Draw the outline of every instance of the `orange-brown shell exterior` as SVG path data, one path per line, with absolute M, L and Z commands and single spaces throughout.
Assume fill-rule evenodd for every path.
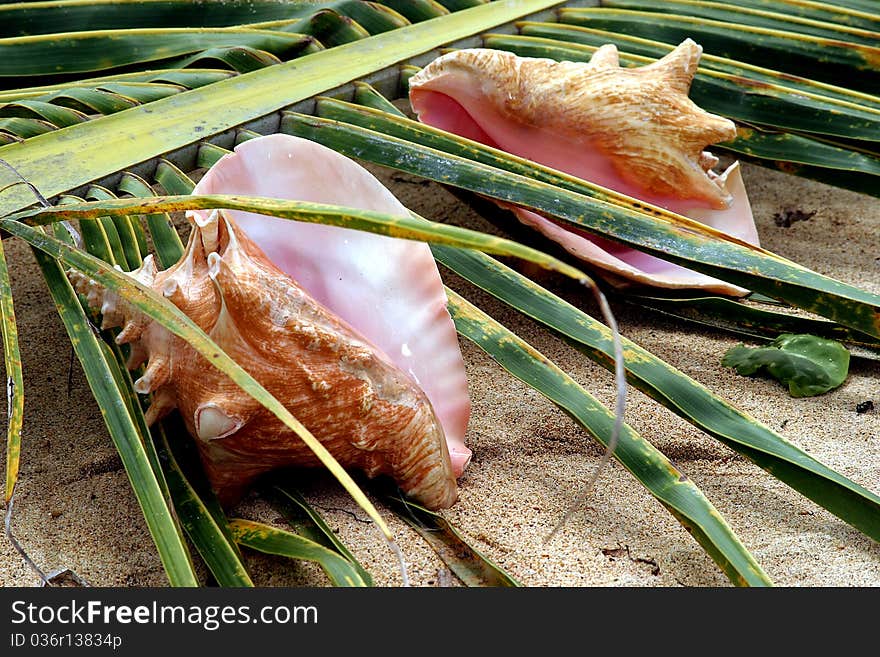
M 369 476 L 390 475 L 405 493 L 431 509 L 447 508 L 458 498 L 443 432 L 428 400 L 417 384 L 353 329 L 308 295 L 295 281 L 281 271 L 225 215 L 214 213 L 204 226 L 195 226 L 182 260 L 163 272 L 157 272 L 151 258 L 133 275 L 167 297 L 201 327 L 213 340 L 294 414 L 344 467 L 364 470 Z M 153 403 L 146 416 L 150 423 L 176 408 L 196 441 L 210 482 L 224 503 L 234 502 L 257 476 L 278 467 L 320 465 L 310 449 L 279 420 L 189 346 L 74 271 L 71 278 L 93 307 L 102 308 L 105 326 L 123 325 L 119 341 L 132 343 L 131 368 L 148 358 L 146 373 L 135 383 L 136 391 L 153 393 Z
M 410 79 L 410 93 L 448 87 L 457 76 L 465 84 L 478 84 L 481 97 L 487 99 L 501 115 L 515 123 L 536 126 L 602 151 L 612 160 L 619 175 L 639 186 L 660 195 L 702 199 L 719 209 L 726 207 L 730 197 L 705 174 L 717 160 L 703 150 L 707 145 L 736 137 L 734 122 L 702 110 L 688 98 L 688 91 L 700 58 L 702 47 L 688 38 L 667 56 L 651 64 L 634 68 L 620 68 L 617 50 L 612 44 L 599 48 L 588 63 L 521 57 L 505 51 L 478 48 L 454 51 L 436 59 Z

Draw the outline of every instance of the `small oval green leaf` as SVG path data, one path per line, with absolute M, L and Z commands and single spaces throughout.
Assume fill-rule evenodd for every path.
M 778 380 L 788 384 L 790 394 L 794 397 L 815 396 L 829 391 L 841 385 L 847 377 L 850 355 L 846 348 L 838 342 L 807 334 L 782 334 L 769 345 L 752 349 L 741 344 L 730 349 L 722 359 L 722 366 L 735 368 L 739 374 L 749 376 L 764 370 Z

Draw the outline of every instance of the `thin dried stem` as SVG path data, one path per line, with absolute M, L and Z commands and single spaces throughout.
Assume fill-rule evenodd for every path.
M 13 493 L 8 502 L 4 522 L 4 529 L 7 539 L 13 547 L 19 554 L 25 562 L 41 580 L 43 586 L 51 586 L 51 582 L 48 576 L 44 572 L 30 557 L 13 534 L 11 528 L 15 496 L 15 492 L 13 488 Z
M 611 460 L 618 443 L 620 434 L 624 420 L 627 389 L 625 367 L 622 344 L 617 323 L 605 296 L 592 279 L 585 279 L 583 283 L 590 288 L 599 306 L 602 316 L 612 333 L 615 366 L 614 371 L 617 391 L 615 409 L 615 419 L 611 435 L 602 458 L 596 467 L 592 475 L 581 492 L 569 503 L 564 514 L 544 540 L 545 544 L 550 542 L 573 514 L 581 508 L 585 502 L 602 472 Z

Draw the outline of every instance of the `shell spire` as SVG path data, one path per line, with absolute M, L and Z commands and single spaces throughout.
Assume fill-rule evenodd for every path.
M 667 85 L 681 94 L 688 94 L 694 77 L 696 73 L 702 53 L 702 47 L 692 40 L 688 38 L 662 58 L 641 68 L 641 72 L 647 71 L 657 75 L 666 81 Z
M 605 44 L 597 49 L 591 58 L 589 64 L 594 70 L 619 68 L 619 54 L 616 46 L 612 44 Z

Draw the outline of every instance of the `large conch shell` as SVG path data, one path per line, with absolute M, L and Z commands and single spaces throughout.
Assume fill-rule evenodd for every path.
M 454 327 L 445 308 L 445 294 L 427 245 L 327 226 L 311 225 L 243 213 L 221 211 L 193 213 L 194 226 L 183 258 L 169 269 L 158 272 L 151 256 L 131 275 L 171 300 L 292 412 L 344 466 L 393 477 L 404 492 L 429 508 L 448 508 L 457 498 L 456 474 L 461 473 L 471 453 L 462 445 L 470 407 L 463 365 Z M 79 273 L 70 272 L 75 285 L 102 314 L 104 327 L 122 326 L 117 342 L 132 344 L 130 368 L 149 360 L 145 372 L 135 383 L 137 392 L 154 394 L 146 419 L 151 423 L 176 408 L 196 441 L 209 479 L 225 504 L 235 501 L 254 478 L 276 467 L 319 465 L 317 458 L 294 433 L 185 343 Z M 406 211 L 381 184 L 359 165 L 322 146 L 294 137 L 275 135 L 245 142 L 207 173 L 195 192 L 256 194 L 305 198 L 399 213 Z M 457 447 L 455 472 L 444 432 L 447 425 Z M 281 270 L 284 264 L 305 272 L 301 278 Z M 382 329 L 395 335 L 369 335 Z M 342 313 L 331 305 L 347 305 Z
M 588 64 L 517 56 L 509 52 L 484 49 L 468 49 L 451 52 L 433 61 L 410 79 L 410 98 L 413 109 L 423 122 L 540 163 L 695 219 L 755 245 L 759 240 L 737 162 L 718 176 L 711 169 L 719 160 L 704 149 L 707 145 L 736 137 L 734 123 L 701 110 L 687 95 L 703 49 L 689 38 L 666 56 L 653 64 L 631 69 L 619 67 L 617 47 L 607 44 L 596 51 Z M 612 274 L 612 280 L 674 288 L 699 288 L 740 296 L 745 290 L 615 243 L 560 225 L 532 211 L 511 207 L 519 219 L 554 240 L 575 255 Z

